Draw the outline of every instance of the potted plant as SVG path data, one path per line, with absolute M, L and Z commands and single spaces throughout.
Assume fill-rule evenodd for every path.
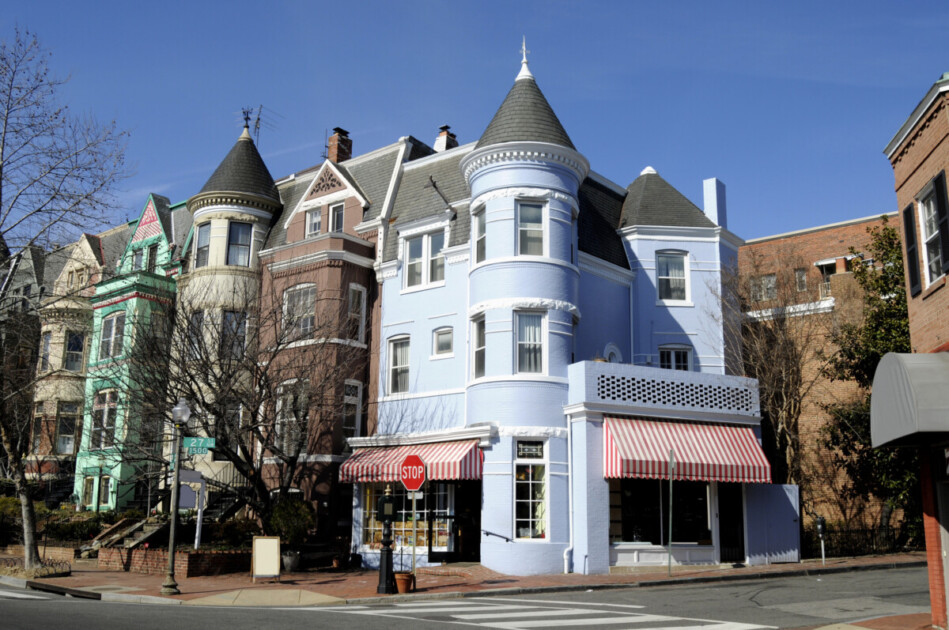
M 288 573 L 292 573 L 298 568 L 300 560 L 300 548 L 309 530 L 313 527 L 315 520 L 312 507 L 308 502 L 295 498 L 285 498 L 278 501 L 274 507 L 269 520 L 269 529 L 280 536 L 281 540 L 286 546 L 281 553 L 284 568 Z

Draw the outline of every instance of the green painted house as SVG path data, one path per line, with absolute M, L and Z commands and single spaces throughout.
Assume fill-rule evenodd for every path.
M 166 313 L 176 297 L 176 277 L 180 274 L 180 252 L 191 227 L 191 216 L 184 204 L 171 205 L 166 198 L 151 193 L 137 221 L 130 223 L 131 236 L 112 276 L 97 284 L 91 301 L 93 310 L 93 332 L 87 368 L 81 441 L 77 456 L 74 491 L 81 507 L 91 510 L 122 510 L 134 505 L 145 509 L 159 484 L 162 468 L 163 414 L 149 411 L 148 398 L 142 393 L 161 385 L 161 375 L 146 377 L 133 373 L 127 358 L 146 337 L 167 328 Z

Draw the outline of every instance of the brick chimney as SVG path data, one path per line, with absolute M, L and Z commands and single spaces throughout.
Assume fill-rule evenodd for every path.
M 435 152 L 441 152 L 458 146 L 458 142 L 455 134 L 450 132 L 450 125 L 445 125 L 440 127 L 440 132 L 436 139 L 434 146 Z
M 329 137 L 327 149 L 327 158 L 334 163 L 339 163 L 352 158 L 352 141 L 348 135 L 348 131 L 339 127 L 335 127 L 333 135 Z

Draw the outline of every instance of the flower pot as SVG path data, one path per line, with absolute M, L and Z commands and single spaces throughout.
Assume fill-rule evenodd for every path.
M 412 572 L 395 572 L 394 574 L 397 590 L 399 594 L 414 592 L 415 590 L 415 576 Z
M 288 573 L 292 573 L 296 571 L 300 563 L 300 557 L 301 555 L 299 551 L 285 551 L 281 553 L 284 570 Z

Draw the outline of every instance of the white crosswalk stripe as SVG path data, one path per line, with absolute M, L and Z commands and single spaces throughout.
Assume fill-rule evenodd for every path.
M 502 630 L 534 630 L 540 628 L 562 629 L 594 627 L 606 627 L 624 630 L 771 630 L 772 626 L 650 614 L 629 610 L 645 608 L 641 605 L 623 604 L 586 604 L 574 602 L 534 599 L 496 598 L 491 600 L 450 600 L 403 602 L 380 606 L 372 605 L 346 607 L 335 606 L 321 610 L 357 615 L 422 620 L 428 623 L 472 626 Z

